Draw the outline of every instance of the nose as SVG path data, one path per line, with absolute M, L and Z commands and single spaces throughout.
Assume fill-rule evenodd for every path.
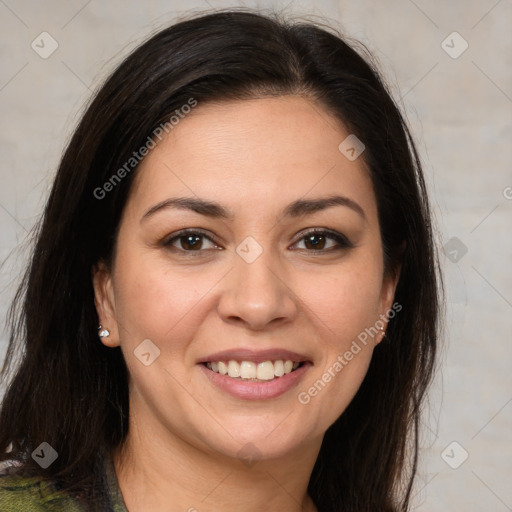
M 272 255 L 265 251 L 254 261 L 250 264 L 235 253 L 235 268 L 224 278 L 222 291 L 218 305 L 218 313 L 225 322 L 243 324 L 251 330 L 261 330 L 292 321 L 298 313 L 298 299 L 292 289 L 289 276 L 276 262 L 272 260 Z

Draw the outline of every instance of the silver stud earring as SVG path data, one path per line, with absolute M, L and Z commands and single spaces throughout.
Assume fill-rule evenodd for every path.
M 382 338 L 386 337 L 386 333 L 384 329 L 385 328 L 380 328 L 381 334 L 382 334 Z
M 107 329 L 103 329 L 101 325 L 99 325 L 98 328 L 99 334 L 98 332 L 99 337 L 104 338 L 108 337 L 110 335 L 110 331 Z

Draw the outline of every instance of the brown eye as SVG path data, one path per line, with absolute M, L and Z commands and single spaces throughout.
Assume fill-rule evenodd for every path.
M 171 238 L 164 243 L 165 246 L 169 246 L 185 252 L 200 252 L 205 249 L 219 248 L 207 235 L 197 231 L 182 231 Z M 206 241 L 212 245 L 211 247 L 204 247 L 205 241 Z
M 304 238 L 305 247 L 309 249 L 320 250 L 325 249 L 326 241 L 329 237 L 324 236 L 326 235 L 313 234 L 308 236 Z
M 343 235 L 339 233 L 328 231 L 313 231 L 308 233 L 300 239 L 298 243 L 304 241 L 304 248 L 310 252 L 319 251 L 327 251 L 353 247 L 353 244 Z M 328 239 L 336 243 L 329 245 Z
M 202 245 L 202 235 L 185 235 L 178 238 L 181 243 L 181 248 L 187 250 L 197 250 L 201 249 Z

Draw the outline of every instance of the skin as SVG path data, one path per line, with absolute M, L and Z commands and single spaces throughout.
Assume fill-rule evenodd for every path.
M 361 157 L 351 162 L 337 148 L 350 133 L 319 104 L 298 95 L 198 105 L 141 163 L 121 220 L 113 267 L 98 264 L 93 272 L 96 306 L 102 326 L 110 330 L 110 336 L 101 340 L 108 347 L 120 346 L 129 369 L 130 425 L 125 445 L 113 453 L 119 484 L 130 512 L 243 510 L 249 512 L 265 510 L 316 511 L 306 489 L 325 432 L 347 407 L 365 377 L 374 347 L 383 338 L 377 334 L 307 405 L 299 402 L 297 394 L 308 389 L 349 348 L 353 340 L 392 307 L 397 278 L 385 276 L 376 201 L 370 178 Z M 304 354 L 313 364 L 296 387 L 275 399 L 250 401 L 232 397 L 211 384 L 196 362 L 212 353 L 239 347 L 261 350 L 278 347 Z M 231 220 L 212 218 L 184 209 L 165 208 L 142 220 L 145 213 L 157 203 L 176 196 L 196 197 L 218 202 L 234 214 Z M 298 199 L 313 199 L 337 194 L 352 199 L 364 210 L 364 217 L 351 208 L 338 205 L 294 218 L 282 216 L 285 206 Z M 340 247 L 333 238 L 318 239 L 320 251 L 303 237 L 314 228 L 325 228 L 344 234 L 355 247 Z M 149 339 L 160 349 L 160 356 L 147 367 L 132 353 L 144 339 Z M 254 262 L 248 264 L 235 250 L 248 235 L 254 238 L 264 250 Z M 181 228 L 202 228 L 213 241 L 203 237 L 191 250 L 186 238 L 163 245 Z M 238 453 L 249 442 L 257 448 L 256 463 L 247 465 Z

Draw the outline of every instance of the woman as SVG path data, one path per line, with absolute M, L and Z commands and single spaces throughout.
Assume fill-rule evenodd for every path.
M 420 164 L 407 127 L 366 52 L 364 58 L 332 31 L 305 23 L 295 24 L 249 12 L 221 12 L 184 21 L 159 32 L 133 52 L 107 80 L 86 111 L 62 159 L 39 229 L 30 267 L 11 311 L 12 332 L 4 376 L 12 365 L 18 343 L 26 349 L 7 389 L 0 416 L 0 451 L 6 463 L 0 495 L 1 510 L 51 510 L 208 511 L 234 509 L 249 511 L 407 511 L 417 463 L 420 408 L 435 365 L 439 307 L 439 276 L 427 196 Z

